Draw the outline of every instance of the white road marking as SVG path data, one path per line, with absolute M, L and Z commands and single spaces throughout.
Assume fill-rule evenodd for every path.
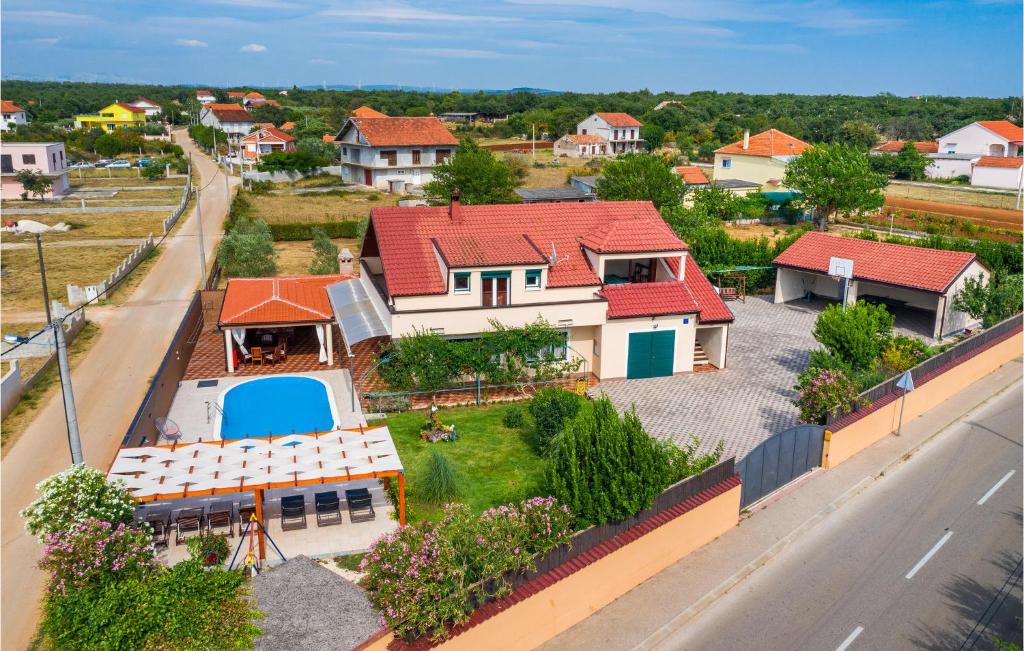
M 914 576 L 949 539 L 953 535 L 953 531 L 948 531 L 914 567 L 910 571 L 905 577 L 907 579 L 912 579 Z
M 977 505 L 984 505 L 989 498 L 1015 474 L 1015 470 L 1011 470 L 1004 476 L 978 500 Z
M 837 647 L 836 651 L 845 651 L 864 630 L 864 626 L 857 626 L 851 633 L 842 643 L 839 647 Z

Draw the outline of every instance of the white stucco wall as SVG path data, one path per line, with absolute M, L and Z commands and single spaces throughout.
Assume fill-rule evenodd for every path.
M 971 175 L 971 186 L 977 186 L 1010 189 L 1016 189 L 1022 187 L 1022 172 L 1024 172 L 1024 168 L 1020 167 L 1012 168 L 974 166 Z
M 778 190 L 784 187 L 780 185 L 768 185 L 769 180 L 780 180 L 785 176 L 786 165 L 783 161 L 765 156 L 752 156 L 741 154 L 723 154 L 715 153 L 714 180 L 738 179 L 758 183 L 768 188 Z M 729 161 L 729 167 L 725 167 L 725 161 Z
M 938 141 L 938 153 L 951 153 L 1004 156 L 1015 156 L 1018 152 L 1018 146 L 1010 144 L 1008 140 L 975 123 L 940 137 Z
M 698 326 L 695 333 L 696 339 L 700 344 L 712 365 L 720 369 L 725 368 L 727 363 L 727 352 L 728 324 L 720 324 L 722 325 Z
M 782 303 L 801 298 L 808 292 L 831 299 L 839 300 L 839 282 L 826 275 L 786 268 L 779 268 L 777 272 L 774 303 Z M 852 299 L 856 294 L 856 288 L 851 286 L 849 295 Z
M 673 373 L 691 372 L 693 368 L 693 360 L 697 315 L 692 315 L 657 317 L 645 317 L 630 319 L 617 319 L 608 321 L 600 330 L 600 359 L 598 363 L 600 379 L 625 378 L 627 373 L 629 338 L 629 333 L 638 332 L 663 331 L 669 328 L 676 332 L 674 350 Z
M 987 284 L 991 278 L 990 272 L 978 261 L 974 261 L 954 282 L 946 293 L 939 307 L 945 307 L 945 313 L 942 317 L 941 330 L 941 335 L 946 336 L 977 325 L 978 320 L 965 313 L 952 309 L 952 303 L 955 297 L 963 288 L 968 278 L 982 278 Z
M 952 178 L 960 176 L 970 176 L 972 169 L 971 160 L 936 157 L 932 157 L 932 164 L 925 169 L 926 176 L 930 178 Z

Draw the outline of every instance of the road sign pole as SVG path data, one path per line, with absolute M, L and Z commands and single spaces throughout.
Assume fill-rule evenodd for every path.
M 911 392 L 915 389 L 912 374 L 908 369 L 897 382 L 896 387 L 902 389 L 902 395 L 901 399 L 898 426 L 896 433 L 898 437 L 901 433 L 902 423 L 906 397 L 907 393 Z

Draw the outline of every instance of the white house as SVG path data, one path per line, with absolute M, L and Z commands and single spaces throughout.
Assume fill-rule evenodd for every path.
M 1024 187 L 1022 180 L 1022 172 L 1024 172 L 1024 158 L 1016 157 L 983 156 L 972 162 L 971 186 L 977 186 L 1017 190 Z
M 433 167 L 452 155 L 459 142 L 437 117 L 352 117 L 348 119 L 334 139 L 339 145 L 343 180 L 389 191 L 404 191 L 406 184 L 418 186 L 433 180 Z
M 0 113 L 2 113 L 2 120 L 0 120 L 0 131 L 6 131 L 20 124 L 28 124 L 27 115 L 24 109 L 19 107 L 11 101 L 5 100 L 0 100 Z
M 555 157 L 565 156 L 579 158 L 609 155 L 609 143 L 604 137 L 594 134 L 567 134 L 553 143 L 553 153 Z
M 147 117 L 151 117 L 160 115 L 162 111 L 162 106 L 159 104 L 153 101 L 143 97 L 140 97 L 135 100 L 127 103 L 130 106 L 142 109 Z
M 608 143 L 609 154 L 629 153 L 634 153 L 640 150 L 642 141 L 640 134 L 642 123 L 627 113 L 617 112 L 600 112 L 591 115 L 577 125 L 577 135 L 596 135 L 605 139 Z
M 934 162 L 925 172 L 930 178 L 949 178 L 959 176 L 970 176 L 973 171 L 972 161 L 980 157 L 1013 157 L 1020 156 L 1024 142 L 1024 128 L 1005 120 L 977 121 L 938 138 L 938 152 L 929 156 Z
M 216 102 L 216 97 L 211 91 L 207 90 L 197 90 L 196 93 L 196 99 L 202 104 L 208 104 Z
M 204 106 L 200 114 L 200 122 L 204 125 L 214 127 L 223 131 L 228 135 L 229 143 L 233 146 L 237 146 L 243 137 L 249 134 L 253 124 L 253 120 L 247 111 L 237 104 L 225 104 L 211 103 Z

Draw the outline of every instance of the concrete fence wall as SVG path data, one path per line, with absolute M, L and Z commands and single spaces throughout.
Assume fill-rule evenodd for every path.
M 255 171 L 246 171 L 242 173 L 242 177 L 243 181 L 256 181 L 287 182 L 294 181 L 311 176 L 323 175 L 342 176 L 342 166 L 337 165 L 317 168 L 305 172 L 295 171 L 273 171 L 269 172 Z
M 69 304 L 73 306 L 84 304 L 97 298 L 125 277 L 141 263 L 155 247 L 156 243 L 151 233 L 145 241 L 138 245 L 107 278 L 95 284 L 82 287 L 70 284 L 67 285 L 67 295 Z
M 164 236 L 170 231 L 184 212 L 187 206 L 192 189 L 191 172 L 187 176 L 186 184 L 183 190 L 179 204 L 163 222 Z

